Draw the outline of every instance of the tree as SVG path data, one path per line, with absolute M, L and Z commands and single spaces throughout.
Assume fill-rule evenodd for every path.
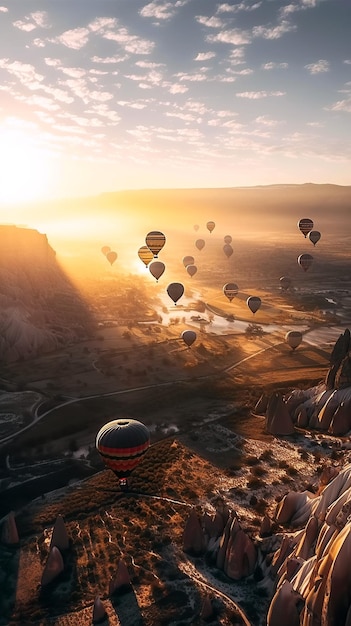
M 250 340 L 253 339 L 257 338 L 261 338 L 264 334 L 264 330 L 263 330 L 262 326 L 259 325 L 254 323 L 249 323 L 246 329 L 245 334 L 246 338 Z

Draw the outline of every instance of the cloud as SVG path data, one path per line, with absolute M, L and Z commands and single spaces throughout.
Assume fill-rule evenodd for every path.
M 282 121 L 275 120 L 266 115 L 262 115 L 264 116 L 259 116 L 255 118 L 255 122 L 261 125 L 269 127 L 274 127 L 286 123 Z
M 341 100 L 328 107 L 325 107 L 325 110 L 330 111 L 338 111 L 351 113 L 351 98 Z
M 200 68 L 202 69 L 202 73 L 198 73 L 194 74 L 184 72 L 175 74 L 175 77 L 182 81 L 196 82 L 200 82 L 208 80 L 208 78 L 205 73 L 206 69 L 207 68 Z
M 261 0 L 260 2 L 256 2 L 251 5 L 246 2 L 240 2 L 237 4 L 231 4 L 225 3 L 218 5 L 216 13 L 236 13 L 240 11 L 253 11 L 259 8 L 262 4 Z
M 205 40 L 212 43 L 222 42 L 220 43 L 226 43 L 238 46 L 251 43 L 251 37 L 249 33 L 245 31 L 238 29 L 229 29 L 231 30 L 222 31 L 215 35 L 208 35 Z
M 224 26 L 224 22 L 221 19 L 214 16 L 210 17 L 204 16 L 195 16 L 196 21 L 202 25 L 203 25 L 210 28 L 221 28 Z
M 90 31 L 95 32 L 104 32 L 112 28 L 116 28 L 118 24 L 118 22 L 116 18 L 111 18 L 97 17 L 93 22 L 89 23 L 88 27 Z
M 217 55 L 213 52 L 209 51 L 210 52 L 198 53 L 197 56 L 193 59 L 196 61 L 205 61 L 215 57 Z
M 0 6 L 0 12 L 6 13 L 8 12 L 8 8 L 3 6 Z
M 48 16 L 47 12 L 43 11 L 37 11 L 32 13 L 27 17 L 23 20 L 18 20 L 13 22 L 13 26 L 21 30 L 28 32 L 32 31 L 38 27 L 43 28 L 51 28 L 48 20 Z
M 169 88 L 169 92 L 173 94 L 184 93 L 185 93 L 190 89 L 184 85 L 182 85 L 178 83 L 173 83 Z
M 19 80 L 21 84 L 27 87 L 32 90 L 37 89 L 40 85 L 40 83 L 44 80 L 44 76 L 36 72 L 36 70 L 33 65 L 20 62 L 21 61 L 15 61 L 11 62 L 7 59 L 0 59 L 0 68 L 6 69 L 10 74 L 14 76 Z
M 264 39 L 273 40 L 281 38 L 285 33 L 291 32 L 296 30 L 297 28 L 296 26 L 285 20 L 284 19 L 281 23 L 273 27 L 257 26 L 252 29 L 252 33 L 254 37 L 263 37 Z
M 104 33 L 103 37 L 109 40 L 114 41 L 119 44 L 128 52 L 135 54 L 147 55 L 151 53 L 154 48 L 155 44 L 153 41 L 146 40 L 139 37 L 135 35 L 131 35 L 126 28 L 121 28 L 116 32 L 108 32 Z
M 153 0 L 152 2 L 144 6 L 139 12 L 142 17 L 148 17 L 155 18 L 159 20 L 166 20 L 172 18 L 175 14 L 177 9 L 185 5 L 189 1 L 187 0 L 168 1 Z
M 266 92 L 268 91 L 245 91 L 247 92 L 242 92 L 236 93 L 236 96 L 242 98 L 255 99 L 259 99 L 273 96 L 274 97 L 280 97 L 286 95 L 286 92 L 276 91 Z
M 261 66 L 262 69 L 265 70 L 280 69 L 284 69 L 288 68 L 288 63 L 284 62 L 269 62 L 262 65 Z
M 349 65 L 351 65 L 351 60 L 347 60 L 349 59 L 345 60 L 342 62 Z
M 321 73 L 328 72 L 330 68 L 329 63 L 328 61 L 322 59 L 315 63 L 309 64 L 308 64 L 304 66 L 310 73 L 311 74 L 317 74 Z
M 91 57 L 91 61 L 95 63 L 110 64 L 114 64 L 122 62 L 130 58 L 126 55 L 122 56 L 103 57 L 95 56 Z
M 60 43 L 67 47 L 71 49 L 78 50 L 85 46 L 88 41 L 90 32 L 88 28 L 82 27 L 66 31 L 52 41 L 55 43 Z

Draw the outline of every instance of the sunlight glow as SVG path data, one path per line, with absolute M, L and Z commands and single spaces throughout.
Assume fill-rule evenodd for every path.
M 10 131 L 6 129 L 0 131 L 0 203 L 7 203 L 12 204 L 23 202 L 31 201 L 42 198 L 47 195 L 50 178 L 50 168 L 48 156 L 43 150 L 41 150 L 35 145 L 34 138 L 17 131 Z

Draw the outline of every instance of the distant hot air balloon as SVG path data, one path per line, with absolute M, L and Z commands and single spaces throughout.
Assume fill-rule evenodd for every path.
M 313 260 L 313 259 L 312 255 L 304 253 L 306 254 L 300 254 L 297 260 L 298 263 L 302 268 L 305 272 L 311 267 Z
M 231 245 L 229 244 L 225 244 L 223 247 L 223 251 L 226 257 L 229 258 L 233 253 L 233 249 Z
M 146 244 L 153 254 L 156 259 L 158 254 L 164 246 L 166 241 L 166 237 L 162 232 L 158 231 L 150 231 L 146 236 L 145 240 Z
M 315 246 L 321 237 L 321 233 L 319 231 L 313 230 L 308 233 L 308 237 L 309 239 Z
M 230 303 L 233 299 L 238 293 L 239 289 L 237 284 L 233 283 L 226 283 L 223 287 L 223 291 L 224 295 L 229 299 Z
M 180 298 L 184 293 L 184 288 L 183 284 L 176 282 L 172 283 L 170 283 L 167 288 L 167 292 L 169 296 L 173 301 L 175 305 Z
M 190 264 L 186 266 L 186 270 L 191 277 L 192 277 L 196 274 L 197 270 L 197 266 L 194 265 L 194 264 Z
M 232 236 L 230 235 L 226 235 L 224 238 L 225 245 L 226 244 L 231 244 L 232 242 Z
M 196 340 L 197 336 L 196 332 L 191 330 L 186 330 L 181 333 L 181 337 L 187 346 L 190 348 L 190 347 L 194 342 Z
M 138 251 L 138 255 L 140 259 L 145 265 L 147 268 L 149 264 L 152 260 L 153 260 L 154 256 L 151 250 L 145 245 L 146 246 L 141 246 Z
M 196 246 L 200 251 L 204 248 L 205 244 L 205 240 L 201 239 L 198 239 L 195 243 Z
M 309 218 L 303 218 L 298 221 L 298 227 L 302 233 L 305 237 L 306 238 L 308 233 L 313 229 L 313 225 L 314 225 L 313 221 Z
M 251 296 L 247 298 L 247 304 L 254 315 L 260 307 L 261 305 L 261 298 L 257 296 Z
M 156 280 L 157 283 L 159 281 L 157 280 L 161 277 L 165 270 L 165 266 L 163 262 L 157 261 L 153 261 L 149 266 L 149 271 L 151 274 Z
M 150 444 L 150 433 L 146 426 L 138 420 L 126 418 L 119 418 L 111 421 L 105 424 L 99 431 L 96 437 L 96 447 L 102 458 L 107 468 L 111 469 L 120 480 L 122 486 L 126 483 L 126 479 L 137 466 L 146 452 Z
M 290 330 L 292 331 L 287 332 L 285 336 L 285 339 L 289 346 L 294 350 L 299 346 L 302 340 L 302 334 L 300 331 L 294 330 Z
M 101 249 L 102 254 L 105 256 L 106 256 L 109 251 L 110 253 L 111 248 L 108 246 L 103 246 Z
M 107 260 L 109 261 L 111 265 L 116 261 L 118 255 L 117 254 L 115 251 L 109 251 L 106 255 Z
M 197 224 L 194 225 L 194 230 L 197 231 L 199 230 L 199 225 Z
M 211 221 L 207 222 L 206 226 L 211 234 L 215 227 L 215 222 Z
M 186 267 L 195 263 L 195 260 L 193 256 L 188 255 L 183 258 L 183 263 L 184 267 Z
M 281 289 L 286 290 L 290 287 L 291 283 L 291 281 L 290 277 L 286 276 L 281 276 L 279 280 L 280 280 Z

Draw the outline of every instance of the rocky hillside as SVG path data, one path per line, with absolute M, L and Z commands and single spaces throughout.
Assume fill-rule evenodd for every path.
M 9 225 L 0 225 L 0 362 L 6 363 L 35 356 L 55 349 L 90 333 L 94 326 L 92 317 L 80 295 L 57 263 L 55 252 L 49 244 L 46 236 L 35 230 Z

